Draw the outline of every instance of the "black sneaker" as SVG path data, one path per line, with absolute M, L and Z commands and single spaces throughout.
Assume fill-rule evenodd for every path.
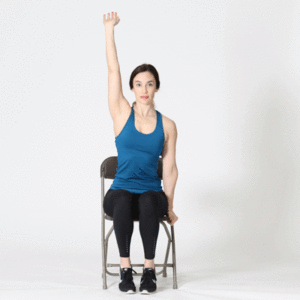
M 133 281 L 133 277 L 132 272 L 135 272 L 136 274 L 138 273 L 131 268 L 129 267 L 121 268 L 120 266 L 120 280 L 119 287 L 120 291 L 125 292 L 129 294 L 137 292 L 136 291 L 136 287 Z
M 157 278 L 156 277 L 156 272 L 154 267 L 154 269 L 150 268 L 143 268 L 143 274 L 141 278 L 141 281 L 139 291 L 143 294 L 149 294 L 155 292 L 157 288 L 156 283 Z

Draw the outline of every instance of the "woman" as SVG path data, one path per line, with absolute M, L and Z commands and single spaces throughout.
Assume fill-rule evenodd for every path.
M 145 260 L 140 287 L 141 293 L 150 293 L 156 291 L 156 277 L 154 261 L 156 245 L 159 229 L 159 218 L 166 215 L 170 218 L 168 222 L 172 227 L 178 219 L 173 210 L 173 196 L 178 174 L 175 158 L 175 152 L 177 136 L 176 126 L 174 122 L 157 111 L 154 104 L 154 94 L 158 91 L 160 83 L 158 73 L 152 65 L 146 64 L 137 67 L 132 73 L 130 79 L 130 88 L 135 94 L 136 99 L 132 107 L 122 94 L 121 78 L 114 39 L 114 26 L 118 24 L 120 19 L 115 12 L 110 15 L 102 15 L 106 33 L 106 51 L 108 67 L 108 74 L 109 108 L 114 124 L 115 141 L 118 152 L 118 166 L 115 178 L 110 188 L 105 195 L 103 206 L 105 213 L 113 218 L 115 232 L 120 255 L 120 278 L 119 289 L 124 292 L 133 293 L 137 290 L 133 281 L 132 271 L 136 273 L 131 267 L 130 255 L 130 243 L 133 230 L 133 219 L 139 219 L 139 227 L 144 249 Z M 163 161 L 163 176 L 164 192 L 161 186 L 161 181 L 157 174 L 158 159 L 161 154 Z

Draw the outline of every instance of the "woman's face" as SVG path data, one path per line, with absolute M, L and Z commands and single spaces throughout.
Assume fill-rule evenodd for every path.
M 136 101 L 142 104 L 149 104 L 149 105 L 153 103 L 154 95 L 158 90 L 157 88 L 156 90 L 156 84 L 155 79 L 152 73 L 148 71 L 139 73 L 134 77 L 133 82 L 133 87 L 132 91 L 135 93 Z M 141 97 L 143 96 L 148 96 L 146 99 Z

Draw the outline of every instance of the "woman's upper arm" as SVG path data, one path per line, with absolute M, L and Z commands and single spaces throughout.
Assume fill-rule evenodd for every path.
M 119 69 L 115 69 L 117 70 L 108 71 L 108 94 L 109 110 L 112 117 L 114 119 L 116 115 L 120 114 L 121 110 L 121 102 L 123 98 L 125 99 L 123 95 L 122 87 L 121 74 Z

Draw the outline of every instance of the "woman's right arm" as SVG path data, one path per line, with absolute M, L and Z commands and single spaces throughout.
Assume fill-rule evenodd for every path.
M 116 13 L 112 13 L 112 18 L 109 13 L 107 20 L 105 14 L 104 14 L 103 18 L 103 22 L 105 26 L 106 38 L 106 53 L 108 69 L 108 97 L 109 107 L 110 113 L 113 119 L 120 113 L 120 103 L 124 97 L 123 95 L 121 78 L 120 69 L 118 61 L 115 43 L 114 38 L 114 26 L 118 24 L 120 20 Z

